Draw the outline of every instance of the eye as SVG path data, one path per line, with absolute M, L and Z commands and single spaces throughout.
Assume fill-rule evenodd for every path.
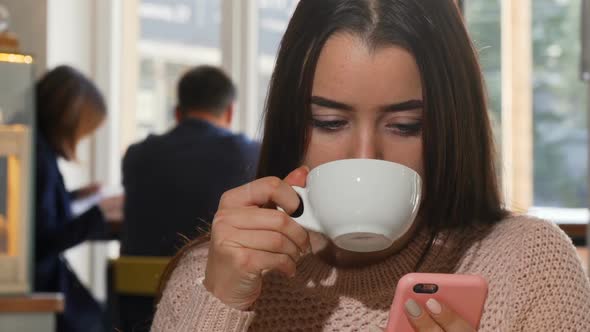
M 312 126 L 321 130 L 330 132 L 331 131 L 336 131 L 345 127 L 348 123 L 348 121 L 339 119 L 337 120 L 326 120 L 312 119 Z
M 411 123 L 398 123 L 388 124 L 386 127 L 390 130 L 399 135 L 404 136 L 416 136 L 420 134 L 422 129 L 422 123 L 420 122 L 415 122 Z

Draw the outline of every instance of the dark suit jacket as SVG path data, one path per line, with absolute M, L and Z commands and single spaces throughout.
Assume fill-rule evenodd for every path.
M 63 292 L 65 299 L 65 309 L 64 314 L 58 316 L 58 331 L 102 331 L 101 323 L 103 319 L 100 306 L 83 286 L 69 267 L 67 261 L 62 255 L 65 250 L 73 247 L 91 237 L 100 237 L 106 230 L 104 218 L 99 208 L 95 206 L 76 218 L 71 215 L 70 194 L 66 190 L 57 162 L 58 156 L 40 132 L 36 140 L 36 154 L 35 251 L 34 290 L 40 292 Z
M 191 239 L 200 234 L 200 229 L 208 229 L 218 205 L 220 196 L 226 191 L 254 179 L 260 146 L 241 135 L 237 135 L 201 120 L 193 119 L 185 119 L 175 128 L 162 136 L 151 136 L 142 142 L 131 146 L 123 159 L 123 183 L 126 195 L 121 250 L 122 255 L 141 255 L 172 256 L 183 244 L 183 236 Z

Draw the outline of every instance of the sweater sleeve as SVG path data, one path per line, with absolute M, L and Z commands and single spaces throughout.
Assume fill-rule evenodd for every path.
M 515 314 L 514 326 L 509 330 L 513 331 L 589 331 L 590 325 L 590 283 L 581 266 L 580 260 L 569 237 L 554 225 L 549 223 L 540 221 L 534 225 L 523 239 L 521 257 L 515 278 L 516 279 Z
M 172 274 L 166 286 L 161 299 L 157 306 L 157 309 L 151 329 L 152 332 L 169 331 L 181 332 L 196 331 L 222 331 L 231 332 L 246 331 L 254 317 L 254 313 L 238 310 L 225 305 L 209 292 L 202 285 L 207 257 L 207 248 L 197 248 L 185 254 Z

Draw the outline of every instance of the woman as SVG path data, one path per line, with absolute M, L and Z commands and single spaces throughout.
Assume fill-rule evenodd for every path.
M 104 211 L 113 207 L 114 200 L 106 200 L 74 218 L 71 211 L 71 201 L 96 193 L 98 186 L 91 185 L 71 193 L 67 192 L 57 162 L 59 157 L 69 160 L 76 160 L 76 148 L 79 141 L 94 132 L 102 123 L 106 115 L 106 106 L 102 96 L 93 83 L 72 67 L 60 66 L 47 73 L 36 85 L 36 113 L 38 124 L 36 159 L 36 216 L 35 239 L 35 272 L 34 289 L 39 292 L 59 292 L 65 295 L 65 311 L 57 319 L 57 331 L 103 331 L 102 311 L 99 305 L 69 267 L 62 252 L 90 238 L 103 236 L 105 229 Z
M 493 147 L 480 68 L 459 13 L 452 0 L 301 0 L 284 35 L 270 87 L 258 180 L 224 193 L 212 226 L 210 242 L 201 246 L 197 240 L 183 249 L 172 264 L 153 325 L 153 331 L 221 330 L 226 331 L 342 330 L 365 331 L 372 325 L 385 327 L 397 280 L 412 271 L 475 274 L 484 276 L 489 282 L 489 293 L 479 328 L 483 331 L 517 331 L 586 330 L 590 325 L 590 286 L 569 239 L 549 222 L 513 215 L 503 209 L 494 168 Z M 342 251 L 319 234 L 306 232 L 289 217 L 299 206 L 299 198 L 289 185 L 304 186 L 308 170 L 326 162 L 345 158 L 372 158 L 397 162 L 416 170 L 424 180 L 424 194 L 414 234 L 380 253 L 357 253 Z M 417 331 L 473 331 L 471 327 L 442 303 L 434 302 L 427 309 L 409 299 L 405 313 Z

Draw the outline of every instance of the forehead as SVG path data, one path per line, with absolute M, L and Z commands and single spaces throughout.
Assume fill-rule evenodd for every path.
M 321 51 L 315 71 L 312 94 L 335 98 L 340 101 L 355 104 L 364 104 L 384 103 L 410 99 L 422 99 L 422 85 L 419 71 L 414 58 L 408 51 L 401 47 L 393 45 L 372 49 L 358 36 L 347 33 L 338 33 L 329 38 Z

